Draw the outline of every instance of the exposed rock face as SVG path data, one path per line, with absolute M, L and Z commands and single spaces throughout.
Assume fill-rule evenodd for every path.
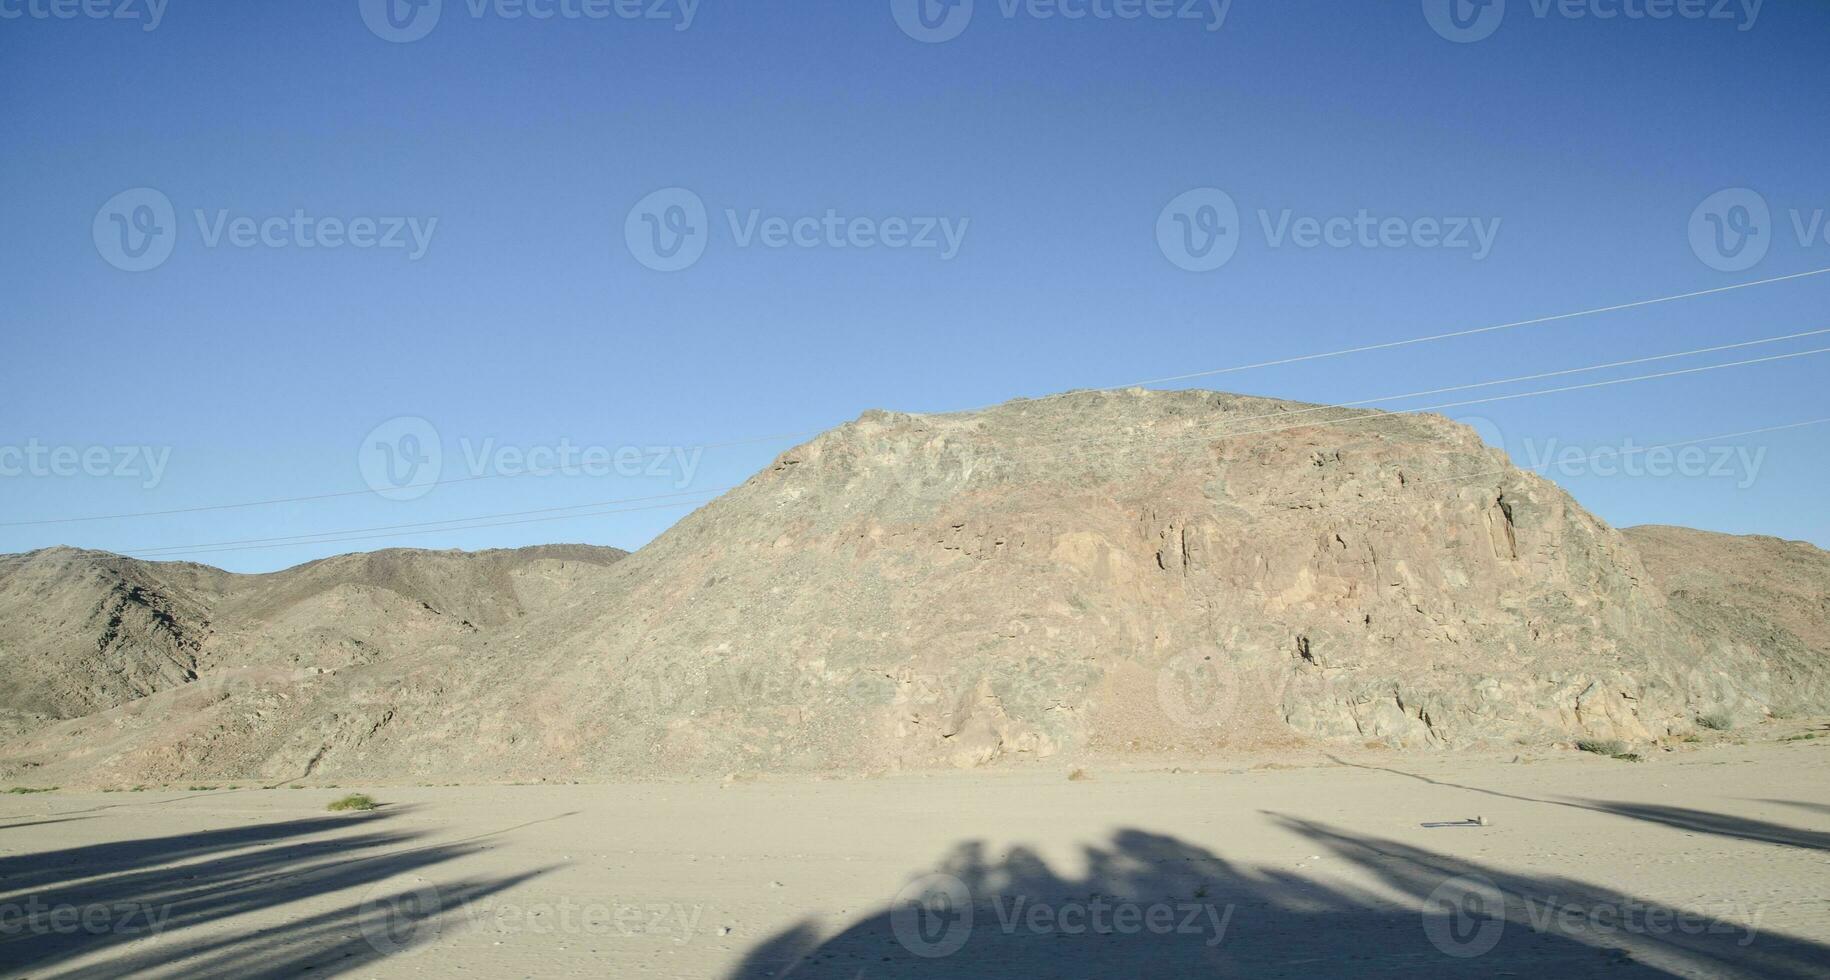
M 260 605 L 297 614 L 237 615 L 293 638 L 364 607 L 373 636 L 336 624 L 348 652 L 284 674 L 274 658 L 34 734 L 0 751 L 0 759 L 59 766 L 84 753 L 99 772 L 290 778 L 302 773 L 477 778 L 971 765 L 1064 752 L 1187 752 L 1333 738 L 1426 748 L 1599 735 L 1643 739 L 1688 729 L 1700 713 L 1758 714 L 1800 690 L 1822 711 L 1823 646 L 1775 657 L 1753 625 L 1724 632 L 1720 620 L 1753 605 L 1696 605 L 1647 568 L 1633 540 L 1590 516 L 1553 484 L 1516 469 L 1464 427 L 1433 416 L 1384 416 L 1219 393 L 1083 393 L 946 417 L 871 413 L 799 447 L 627 559 L 548 593 L 550 600 L 506 620 L 477 605 L 468 630 L 440 631 L 359 591 L 373 579 L 341 575 L 314 610 L 276 600 Z M 1806 561 L 1788 587 L 1822 598 L 1830 570 Z M 1774 599 L 1799 624 L 1824 625 L 1823 605 Z M 442 571 L 398 595 L 435 595 Z
M 617 570 L 627 583 L 604 607 L 552 625 L 562 660 L 575 664 L 558 686 L 597 693 L 599 710 L 634 736 L 610 755 L 656 766 L 845 766 L 977 764 L 996 756 L 1060 750 L 1177 750 L 1320 735 L 1419 746 L 1596 734 L 1642 738 L 1689 727 L 1696 712 L 1761 694 L 1766 665 L 1753 653 L 1712 650 L 1666 605 L 1629 542 L 1543 479 L 1514 469 L 1466 428 L 1431 416 L 1326 424 L 1365 413 L 1209 393 L 1118 392 L 1016 403 L 973 415 L 926 417 L 874 413 L 786 454 L 742 488 L 689 518 Z M 721 680 L 753 696 L 709 698 L 694 711 L 655 710 L 643 688 L 716 690 Z

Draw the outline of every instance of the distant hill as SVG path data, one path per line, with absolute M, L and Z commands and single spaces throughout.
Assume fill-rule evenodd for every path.
M 543 608 L 588 575 L 627 555 L 622 550 L 578 545 L 553 545 L 476 553 L 396 550 L 336 557 L 265 575 L 237 575 L 198 564 L 144 562 L 104 553 L 58 548 L 0 559 L 0 724 L 14 732 L 50 720 L 78 717 L 193 682 L 214 671 L 243 667 L 334 667 L 381 660 L 454 640 Z

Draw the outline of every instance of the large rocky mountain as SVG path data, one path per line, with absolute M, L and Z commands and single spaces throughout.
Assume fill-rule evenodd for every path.
M 624 560 L 594 554 L 382 552 L 257 577 L 59 552 L 35 553 L 0 580 L 0 668 L 10 680 L 30 661 L 55 666 L 6 704 L 29 717 L 0 752 L 0 776 L 111 783 L 210 778 L 510 779 L 771 770 L 868 771 L 1065 755 L 1204 752 L 1231 746 L 1372 741 L 1403 748 L 1545 743 L 1587 735 L 1643 740 L 1689 731 L 1699 716 L 1830 711 L 1830 559 L 1806 545 L 1667 529 L 1617 532 L 1459 425 L 1435 416 L 1382 414 L 1215 393 L 1128 391 L 1072 394 L 954 415 L 868 414 L 802 445 Z M 26 613 L 16 596 L 64 596 Z

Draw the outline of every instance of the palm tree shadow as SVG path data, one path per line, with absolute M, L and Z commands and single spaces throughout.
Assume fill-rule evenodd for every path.
M 1500 791 L 1438 779 L 1394 768 L 1353 762 L 1329 754 L 1331 761 L 1343 766 L 1387 773 L 1437 786 L 1462 790 L 1516 801 L 1583 810 L 1659 824 L 1685 831 L 1748 841 L 1815 850 L 1830 850 L 1830 833 L 1812 831 L 1771 822 L 1688 808 L 1587 799 L 1550 799 Z M 1830 813 L 1830 806 L 1799 801 L 1765 800 L 1760 802 L 1791 806 L 1819 813 Z
M 1323 824 L 1278 817 L 1281 824 L 1357 872 L 1323 879 L 1287 870 L 1241 865 L 1198 845 L 1135 829 L 1119 831 L 1108 845 L 1084 848 L 1085 874 L 1065 877 L 1024 847 L 993 855 L 981 841 L 960 843 L 933 871 L 915 878 L 885 906 L 834 935 L 824 937 L 813 919 L 789 928 L 750 949 L 731 980 L 906 978 L 1194 977 L 1541 976 L 1644 978 L 1687 975 L 1817 977 L 1830 956 L 1826 946 L 1772 933 L 1750 935 L 1739 923 L 1692 914 L 1570 879 L 1523 876 L 1384 840 L 1359 838 Z M 1598 910 L 1604 907 L 1638 916 L 1631 930 Z M 1637 931 L 1648 914 L 1670 927 Z M 1540 907 L 1550 903 L 1560 913 L 1546 917 Z
M 1682 807 L 1589 800 L 1585 805 L 1590 809 L 1666 826 L 1685 831 L 1811 850 L 1830 850 L 1830 833 L 1807 830 L 1777 823 Z
M 457 909 L 546 872 L 542 867 L 506 876 L 433 884 L 427 877 L 435 867 L 483 848 L 479 838 L 437 843 L 423 842 L 421 833 L 393 829 L 389 821 L 404 808 L 388 814 L 315 818 L 69 848 L 57 851 L 0 858 L 0 974 L 93 977 L 171 973 L 193 976 L 275 976 L 346 971 L 386 956 L 407 954 L 429 943 Z M 268 910 L 349 892 L 355 897 L 338 906 L 273 925 Z

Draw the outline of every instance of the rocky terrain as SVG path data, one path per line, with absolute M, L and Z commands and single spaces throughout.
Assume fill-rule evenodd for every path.
M 621 559 L 625 551 L 587 546 L 557 545 L 475 553 L 393 550 L 338 556 L 268 575 L 238 575 L 191 563 L 148 563 L 102 553 L 60 548 L 0 560 L 0 725 L 13 732 L 118 706 L 158 692 L 256 667 L 325 669 L 388 660 L 421 649 L 443 645 L 542 609 L 592 571 Z
M 1698 720 L 1830 711 L 1830 557 L 1806 545 L 1660 528 L 1618 532 L 1454 422 L 1213 393 L 1128 391 L 1072 394 L 954 415 L 868 414 L 800 446 L 633 554 L 576 549 L 464 554 L 397 551 L 339 557 L 262 577 L 54 550 L 0 563 L 0 680 L 15 735 L 0 748 L 0 779 L 105 785 L 187 779 L 340 777 L 477 780 L 771 771 L 867 772 L 1113 754 L 1175 754 L 1314 743 L 1440 748 L 1552 743 L 1590 736 L 1642 742 L 1688 733 Z

